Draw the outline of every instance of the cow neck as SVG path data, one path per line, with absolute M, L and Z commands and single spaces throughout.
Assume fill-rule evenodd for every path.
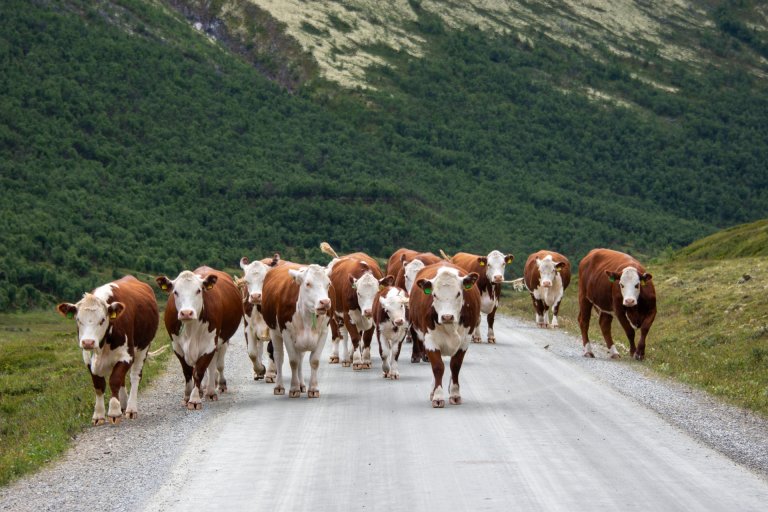
M 491 298 L 495 298 L 495 287 L 486 276 L 485 272 L 481 272 L 479 276 L 477 283 L 477 287 L 481 294 L 488 293 Z

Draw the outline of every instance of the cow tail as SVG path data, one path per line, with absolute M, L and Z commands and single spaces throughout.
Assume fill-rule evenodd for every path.
M 441 248 L 439 251 L 440 253 L 442 258 L 447 261 L 451 261 L 451 257 L 446 254 Z
M 321 242 L 320 247 L 321 251 L 326 254 L 331 256 L 333 258 L 339 258 L 338 254 L 334 251 L 332 247 L 326 242 Z

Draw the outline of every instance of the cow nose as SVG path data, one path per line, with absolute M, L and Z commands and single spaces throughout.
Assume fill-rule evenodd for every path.
M 181 320 L 187 320 L 194 319 L 194 310 L 188 309 L 183 309 L 185 310 L 180 310 L 178 313 L 178 318 Z
M 495 283 L 499 283 L 503 282 L 503 276 L 501 275 L 495 275 L 493 278 L 493 282 Z
M 370 309 L 366 309 L 363 311 L 363 315 L 367 318 L 371 318 L 372 316 L 372 310 Z
M 91 339 L 85 339 L 81 340 L 81 345 L 84 350 L 92 350 L 95 346 L 95 340 Z
M 324 309 L 326 310 L 330 309 L 331 305 L 331 300 L 328 298 L 319 301 L 320 309 Z
M 542 287 L 551 287 L 552 283 L 550 280 L 545 280 L 541 282 Z
M 440 316 L 443 323 L 452 323 L 454 320 L 454 315 L 452 314 L 444 314 Z
M 397 326 L 400 326 L 404 324 L 404 320 L 401 318 L 397 318 L 399 319 L 395 319 L 393 323 Z
M 254 293 L 250 294 L 250 302 L 254 304 L 261 304 L 261 299 L 262 297 L 261 293 Z
M 637 302 L 636 299 L 632 298 L 625 298 L 623 302 L 624 302 L 624 306 L 631 307 L 635 306 Z

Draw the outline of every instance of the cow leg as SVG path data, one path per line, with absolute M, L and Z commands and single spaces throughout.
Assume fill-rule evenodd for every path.
M 185 385 L 183 403 L 184 407 L 188 406 L 189 401 L 193 387 L 193 380 L 192 380 L 194 368 L 186 363 L 184 357 L 177 352 L 174 352 L 180 362 L 182 369 L 183 375 L 185 379 Z
M 431 364 L 434 378 L 433 389 L 430 394 L 430 398 L 433 408 L 443 408 L 445 405 L 444 394 L 442 386 L 442 380 L 445 367 L 442 358 L 441 352 L 438 350 L 428 350 L 427 355 Z
M 246 327 L 245 332 L 247 349 L 248 355 L 252 363 L 254 380 L 262 380 L 265 376 L 266 369 L 262 361 L 263 347 L 263 342 L 252 330 Z M 250 325 L 255 325 L 255 323 L 251 323 Z
M 391 368 L 389 378 L 397 380 L 400 376 L 398 366 L 398 361 L 403 342 L 404 340 L 402 339 L 394 345 L 391 350 L 390 363 Z
M 382 360 L 382 371 L 384 379 L 389 377 L 390 367 L 389 361 L 390 357 L 391 348 L 389 344 L 389 340 L 385 337 L 384 341 L 382 344 L 381 335 L 377 328 L 377 339 L 379 347 L 379 353 Z
M 536 318 L 535 319 L 537 326 L 542 327 L 546 327 L 547 319 L 545 316 L 544 304 L 542 300 L 538 299 L 531 293 L 531 297 L 535 313 Z
M 275 385 L 273 393 L 276 395 L 281 395 L 285 394 L 285 389 L 283 385 L 282 369 L 284 352 L 283 347 L 284 345 L 282 335 L 278 330 L 271 330 L 271 337 L 273 345 L 273 352 L 276 372 L 275 375 Z
M 225 356 L 229 345 L 228 341 L 224 341 L 224 342 L 220 344 L 217 350 L 216 369 L 216 380 L 218 387 L 219 392 L 224 393 L 227 391 L 227 383 L 224 374 L 225 360 Z
M 331 354 L 329 358 L 329 364 L 336 364 L 340 362 L 339 355 L 339 344 L 342 338 L 339 324 L 334 314 L 331 318 L 329 323 L 331 330 L 332 345 Z
M 488 327 L 487 338 L 487 342 L 490 344 L 496 344 L 496 339 L 494 333 L 493 327 L 495 319 L 495 314 L 498 307 L 494 307 L 492 311 L 487 315 L 487 323 Z
M 412 326 L 409 329 L 413 345 L 412 346 L 412 350 L 411 363 L 417 363 L 421 362 L 425 354 L 426 356 L 423 342 Z
M 458 405 L 462 403 L 460 392 L 459 379 L 459 373 L 467 350 L 458 350 L 457 353 L 452 356 L 450 360 L 451 377 L 451 381 L 449 389 L 449 402 L 454 405 Z
M 109 381 L 111 396 L 107 416 L 111 424 L 115 425 L 119 423 L 123 413 L 121 404 L 119 398 L 121 388 L 124 393 L 125 381 L 125 377 L 131 367 L 130 363 L 123 361 L 119 361 L 114 366 L 111 373 Z
M 187 406 L 188 410 L 197 410 L 202 409 L 202 400 L 201 396 L 202 390 L 202 381 L 216 353 L 216 350 L 202 355 L 196 360 L 192 376 L 194 383 Z M 217 398 L 215 391 L 215 382 L 209 374 L 208 378 L 209 390 L 214 391 L 207 396 L 211 400 L 216 400 Z M 212 373 L 215 368 L 211 368 Z
M 105 423 L 105 417 L 104 394 L 106 387 L 106 382 L 105 378 L 95 375 L 91 372 L 92 381 L 96 397 L 92 419 L 92 425 L 95 426 L 101 425 Z
M 589 357 L 594 358 L 594 354 L 592 348 L 588 335 L 592 305 L 589 301 L 580 294 L 579 299 L 579 314 L 578 319 L 582 337 L 583 347 L 583 353 L 584 357 Z
M 297 356 L 298 364 L 297 371 L 300 388 L 301 393 L 305 393 L 307 391 L 307 387 L 303 375 L 303 366 L 304 356 L 303 352 L 297 352 Z
M 130 419 L 136 419 L 138 416 L 138 408 L 137 401 L 139 385 L 142 377 L 143 368 L 148 352 L 148 347 L 143 350 L 136 350 L 134 360 L 130 370 L 130 378 L 131 386 L 130 395 L 127 401 L 127 405 L 124 409 L 125 416 Z
M 610 354 L 610 359 L 618 359 L 620 356 L 615 346 L 612 338 L 611 327 L 613 316 L 607 313 L 600 313 L 599 320 L 600 328 Z
M 125 386 L 124 386 L 120 388 L 118 397 L 120 402 L 121 410 L 125 411 L 127 408 L 128 395 L 126 391 Z
M 291 369 L 291 382 L 289 392 L 289 398 L 295 398 L 300 397 L 301 393 L 301 385 L 299 377 L 300 365 L 299 356 L 296 350 L 293 342 L 286 342 L 284 345 L 287 353 L 289 362 Z
M 362 338 L 363 342 L 362 353 L 362 369 L 371 369 L 372 367 L 371 352 L 370 348 L 375 327 L 372 326 L 371 328 L 363 332 Z
M 318 382 L 318 371 L 321 357 L 325 342 L 321 341 L 317 345 L 314 350 L 310 352 L 309 359 L 311 371 L 308 392 L 308 398 L 319 398 L 320 394 Z
M 360 344 L 360 340 L 361 338 L 360 333 L 355 325 L 347 321 L 345 323 L 346 329 L 349 335 L 352 345 L 352 366 L 353 370 L 362 370 L 364 367 L 362 357 L 362 350 Z
M 276 375 L 276 366 L 274 354 L 274 345 L 271 339 L 267 344 L 268 364 L 268 368 L 265 374 L 265 383 L 274 383 Z
M 551 325 L 554 329 L 555 328 L 559 327 L 557 316 L 559 314 L 559 310 L 561 302 L 560 300 L 553 305 L 552 310 L 552 320 Z

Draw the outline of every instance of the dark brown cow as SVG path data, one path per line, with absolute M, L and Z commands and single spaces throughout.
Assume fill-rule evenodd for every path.
M 499 302 L 501 291 L 501 284 L 504 279 L 505 266 L 512 263 L 514 256 L 510 254 L 504 255 L 499 250 L 494 250 L 486 256 L 460 252 L 453 256 L 450 261 L 462 268 L 467 272 L 476 272 L 479 276 L 477 286 L 481 295 L 481 312 L 487 315 L 487 322 L 488 326 L 487 337 L 488 343 L 495 343 L 496 341 L 493 329 L 495 315 Z M 474 332 L 472 341 L 477 343 L 481 342 L 481 334 L 479 329 Z
M 277 372 L 274 394 L 281 395 L 285 393 L 282 380 L 283 347 L 288 354 L 292 373 L 289 397 L 299 397 L 302 392 L 307 392 L 309 398 L 318 398 L 320 394 L 317 378 L 320 357 L 327 338 L 330 318 L 333 310 L 331 282 L 324 267 L 317 265 L 304 266 L 293 264 L 287 264 L 275 268 L 266 275 L 263 288 L 262 315 L 269 328 L 274 347 L 274 354 Z M 311 377 L 308 390 L 303 379 L 302 364 L 304 352 L 310 352 Z
M 138 415 L 137 397 L 144 364 L 150 344 L 156 333 L 159 321 L 158 306 L 151 287 L 132 276 L 126 276 L 85 294 L 77 304 L 62 303 L 57 306 L 57 310 L 62 315 L 76 320 L 79 344 L 91 376 L 96 395 L 96 400 L 92 420 L 93 426 L 105 423 L 104 394 L 108 375 L 111 394 L 107 416 L 112 424 L 118 424 L 123 412 L 127 418 L 135 419 Z M 125 377 L 130 369 L 131 395 L 125 396 Z
M 611 326 L 613 315 L 617 318 L 625 332 L 629 342 L 631 356 L 639 360 L 644 358 L 647 335 L 656 315 L 656 296 L 651 274 L 634 258 L 627 254 L 607 249 L 593 249 L 579 263 L 579 323 L 581 330 L 585 357 L 594 357 L 588 334 L 591 312 L 593 307 L 598 311 L 600 328 L 612 358 L 618 358 L 619 354 L 612 339 Z M 635 346 L 635 329 L 640 329 L 640 342 Z
M 417 276 L 416 285 L 409 299 L 411 321 L 417 335 L 423 340 L 432 368 L 434 378 L 433 389 L 430 395 L 432 406 L 438 408 L 444 407 L 445 403 L 442 379 L 445 367 L 442 358 L 443 354 L 450 357 L 451 379 L 449 390 L 449 400 L 451 404 L 461 404 L 461 397 L 459 383 L 459 374 L 464 357 L 470 343 L 470 336 L 479 328 L 480 318 L 480 293 L 475 285 L 479 276 L 475 272 L 467 273 L 458 266 L 446 262 L 442 262 L 425 267 Z
M 325 243 L 321 249 L 335 258 L 328 265 L 332 286 L 334 290 L 334 302 L 335 314 L 332 320 L 335 324 L 332 354 L 329 359 L 331 363 L 339 362 L 339 344 L 342 348 L 341 364 L 346 367 L 352 365 L 354 370 L 371 369 L 370 347 L 374 331 L 372 313 L 373 301 L 379 289 L 379 282 L 383 277 L 378 263 L 365 253 L 359 252 L 340 257 Z M 351 339 L 352 347 L 350 354 L 347 338 Z M 363 344 L 360 348 L 361 337 Z
M 571 279 L 571 266 L 569 260 L 563 255 L 553 251 L 542 250 L 530 255 L 526 262 L 524 270 L 524 282 L 530 293 L 536 315 L 537 325 L 541 327 L 558 327 L 558 321 L 557 317 L 561 301 Z M 552 319 L 550 324 L 547 312 L 552 309 Z
M 223 371 L 228 340 L 234 335 L 243 319 L 243 306 L 240 292 L 230 276 L 223 272 L 204 266 L 193 271 L 183 271 L 172 281 L 165 276 L 156 277 L 157 285 L 169 295 L 164 317 L 166 329 L 171 339 L 174 351 L 180 362 L 185 380 L 184 403 L 190 410 L 202 408 L 202 379 L 212 363 L 208 376 L 205 395 L 209 400 L 217 400 L 216 383 L 220 392 L 226 392 L 226 381 Z
M 394 285 L 404 289 L 410 294 L 414 284 L 416 275 L 426 266 L 443 261 L 441 258 L 430 252 L 425 253 L 405 254 L 401 255 L 401 262 L 400 269 L 396 276 Z M 422 343 L 419 338 L 413 335 L 412 328 L 410 328 L 407 337 L 409 341 L 413 342 L 411 360 L 412 363 L 427 362 L 428 359 Z

